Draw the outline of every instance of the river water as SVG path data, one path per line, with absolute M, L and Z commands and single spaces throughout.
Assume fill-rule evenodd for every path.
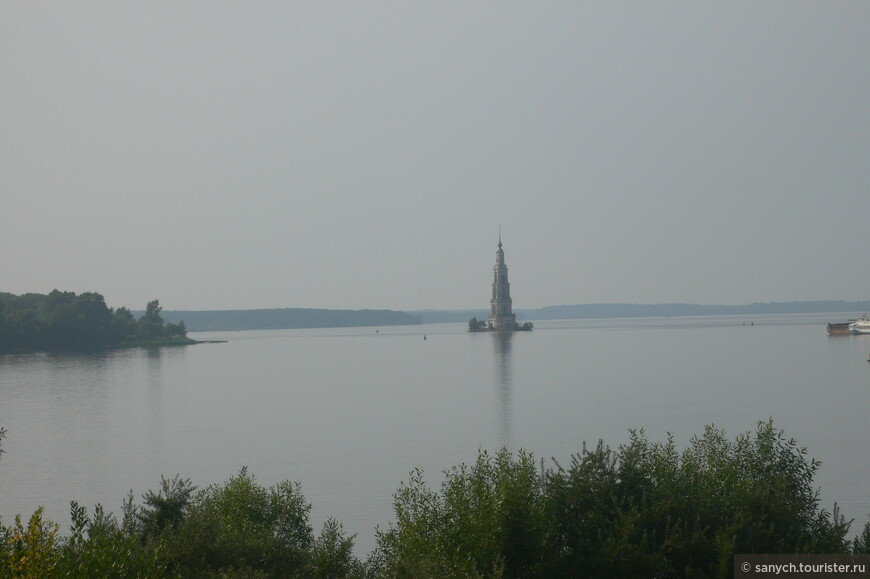
M 644 428 L 650 440 L 664 441 L 669 431 L 681 447 L 711 423 L 734 436 L 769 418 L 823 463 L 816 476 L 824 509 L 837 502 L 857 533 L 870 513 L 870 336 L 827 337 L 824 323 L 849 318 L 850 314 L 547 321 L 537 322 L 535 331 L 503 335 L 466 333 L 464 324 L 388 327 L 193 333 L 192 338 L 228 341 L 180 348 L 134 349 L 91 354 L 0 355 L 0 425 L 8 430 L 0 465 L 0 520 L 9 525 L 17 512 L 27 517 L 41 504 L 66 533 L 70 500 L 93 507 L 96 502 L 117 513 L 126 494 L 158 489 L 161 475 L 189 477 L 199 487 L 225 480 L 246 465 L 264 486 L 288 479 L 302 482 L 316 532 L 329 515 L 342 522 L 347 533 L 356 533 L 357 554 L 364 556 L 374 545 L 374 530 L 392 521 L 392 494 L 413 468 L 422 466 L 432 487 L 440 485 L 442 469 L 476 459 L 478 449 L 524 448 L 547 460 L 554 457 L 564 464 L 583 444 L 601 439 L 613 447 L 628 440 L 628 428 Z

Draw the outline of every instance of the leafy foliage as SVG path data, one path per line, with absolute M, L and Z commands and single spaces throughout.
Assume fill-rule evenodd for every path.
M 504 450 L 492 457 L 483 451 L 472 467 L 461 466 L 447 471 L 439 493 L 427 487 L 418 469 L 395 495 L 396 523 L 377 535 L 378 548 L 372 559 L 378 574 L 389 577 L 436 576 L 475 577 L 603 577 L 731 577 L 733 553 L 842 553 L 851 550 L 845 538 L 850 525 L 836 512 L 820 511 L 812 480 L 819 463 L 805 457 L 806 451 L 768 423 L 760 423 L 754 435 L 747 433 L 730 442 L 723 431 L 710 426 L 679 453 L 671 437 L 664 443 L 649 442 L 642 431 L 631 433 L 630 442 L 614 451 L 600 442 L 594 449 L 583 448 L 566 469 L 559 464 L 536 473 L 531 456 L 521 451 L 516 458 Z
M 868 553 L 870 522 L 853 541 L 845 540 L 850 524 L 836 512 L 822 510 L 812 481 L 819 462 L 806 458 L 806 451 L 768 422 L 732 440 L 712 425 L 680 452 L 670 436 L 664 443 L 650 442 L 642 431 L 631 431 L 629 442 L 614 450 L 601 443 L 573 455 L 569 466 L 537 464 L 530 452 L 480 452 L 475 463 L 447 469 L 439 489 L 430 488 L 417 468 L 394 494 L 395 522 L 384 531 L 376 531 L 377 547 L 364 564 L 353 555 L 353 537 L 346 536 L 340 523 L 330 518 L 315 539 L 309 520 L 310 507 L 298 484 L 285 481 L 266 489 L 244 468 L 229 480 L 197 491 L 188 478 L 161 479 L 160 490 L 144 493 L 141 504 L 134 504 L 132 491 L 124 503 L 121 523 L 98 504 L 92 513 L 72 502 L 70 536 L 59 538 L 57 524 L 45 520 L 40 507 L 25 526 L 19 515 L 11 527 L 0 526 L 0 577 L 298 577 L 324 579 L 347 578 L 461 577 L 478 578 L 550 577 L 731 577 L 733 553 Z
M 163 319 L 160 315 L 162 309 L 159 305 L 159 300 L 151 300 L 146 306 L 145 312 L 138 321 L 138 332 L 140 337 L 148 339 L 155 339 L 165 336 L 166 332 Z
M 60 555 L 56 547 L 57 524 L 49 521 L 44 521 L 42 517 L 43 508 L 39 507 L 32 515 L 26 527 L 22 524 L 20 515 L 16 515 L 14 525 L 8 528 L 4 528 L 1 534 L 6 547 L 0 560 L 0 569 L 8 573 L 12 576 L 25 577 L 45 577 L 54 573 L 60 559 Z
M 309 524 L 310 506 L 302 495 L 299 484 L 286 481 L 267 489 L 257 484 L 253 476 L 243 469 L 223 485 L 213 485 L 198 493 L 190 507 L 189 512 L 180 525 L 167 553 L 170 562 L 184 575 L 208 573 L 217 576 L 227 569 L 236 573 L 257 573 L 275 577 L 290 577 L 299 574 L 307 565 L 313 545 L 312 530 Z
M 870 522 L 866 522 L 864 527 L 862 533 L 853 540 L 852 549 L 852 553 L 859 554 L 870 554 Z
M 349 577 L 364 577 L 364 567 L 353 554 L 353 537 L 345 537 L 342 524 L 330 517 L 324 524 L 320 534 L 314 542 L 310 562 L 310 577 L 318 579 L 335 579 Z
M 196 488 L 191 483 L 189 479 L 182 479 L 177 475 L 171 479 L 161 478 L 161 488 L 159 492 L 148 491 L 143 497 L 144 506 L 134 507 L 130 499 L 125 507 L 129 527 L 135 529 L 137 534 L 144 539 L 162 536 L 165 532 L 175 530 L 181 525 L 190 506 L 191 498 Z
M 54 290 L 48 294 L 26 294 L 19 296 L 0 292 L 0 352 L 17 351 L 83 349 L 118 345 L 126 341 L 184 338 L 187 332 L 183 322 L 176 324 L 165 324 L 160 315 L 159 300 L 149 302 L 143 315 L 137 322 L 128 308 L 121 307 L 116 310 L 108 308 L 102 295 L 94 292 L 87 292 L 77 295 L 73 292 L 63 292 Z
M 847 551 L 845 537 L 849 526 L 835 510 L 832 515 L 818 508 L 818 491 L 812 487 L 812 480 L 819 463 L 805 458 L 806 451 L 768 423 L 760 423 L 753 437 L 748 432 L 729 442 L 723 431 L 710 426 L 681 453 L 676 450 L 672 437 L 662 444 L 649 442 L 642 432 L 632 432 L 630 442 L 615 453 L 602 445 L 574 457 L 570 469 L 557 468 L 547 476 L 552 541 L 558 548 L 554 563 L 557 571 L 580 577 L 612 574 L 679 577 L 704 576 L 730 576 L 733 553 L 819 553 Z
M 480 331 L 486 329 L 486 322 L 482 320 L 478 320 L 476 317 L 472 317 L 468 323 L 468 332 L 475 332 Z
M 166 577 L 166 566 L 160 562 L 161 548 L 145 548 L 135 535 L 120 526 L 112 515 L 105 513 L 101 505 L 96 505 L 93 517 L 88 515 L 86 508 L 71 502 L 71 525 L 70 534 L 62 548 L 61 576 L 119 578 L 132 577 Z

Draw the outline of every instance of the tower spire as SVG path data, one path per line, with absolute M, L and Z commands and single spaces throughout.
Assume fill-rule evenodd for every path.
M 498 249 L 496 253 L 496 261 L 493 271 L 492 296 L 490 302 L 490 314 L 487 321 L 490 328 L 498 330 L 515 328 L 516 318 L 512 311 L 512 301 L 510 295 L 510 285 L 508 279 L 508 269 L 504 260 L 504 252 L 502 248 L 501 233 L 501 224 L 499 224 L 499 234 Z

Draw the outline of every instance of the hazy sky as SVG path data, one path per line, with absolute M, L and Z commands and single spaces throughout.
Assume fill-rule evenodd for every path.
M 294 307 L 422 309 L 487 307 L 500 222 L 515 308 L 601 302 L 730 304 L 819 299 L 870 300 L 870 2 L 731 1 L 727 2 L 209 2 L 3 2 L 0 6 L 0 292 L 99 291 L 111 306 L 141 308 L 154 297 L 167 309 Z

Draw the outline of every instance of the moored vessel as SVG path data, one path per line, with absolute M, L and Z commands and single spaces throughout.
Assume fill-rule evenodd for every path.
M 852 331 L 850 329 L 850 325 L 856 320 L 851 320 L 841 323 L 827 323 L 827 330 L 828 334 L 833 335 L 851 335 Z
M 865 315 L 855 320 L 849 324 L 849 331 L 854 334 L 870 334 L 870 319 Z

